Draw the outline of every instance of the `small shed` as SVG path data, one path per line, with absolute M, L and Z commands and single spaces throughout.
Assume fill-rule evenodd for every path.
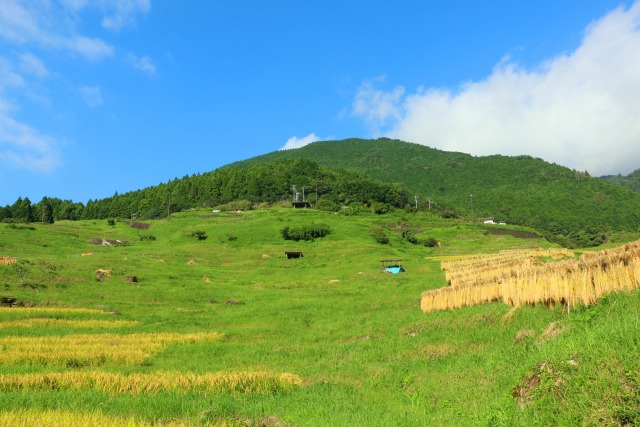
M 300 258 L 304 256 L 302 252 L 298 251 L 285 251 L 285 255 L 287 259 L 293 259 Z
M 303 208 L 310 208 L 311 206 L 311 204 L 305 201 L 296 201 L 292 202 L 294 209 Z
M 402 267 L 401 262 L 403 260 L 396 259 L 392 259 L 390 260 L 381 260 L 383 272 L 387 273 L 396 274 L 403 272 L 406 270 Z

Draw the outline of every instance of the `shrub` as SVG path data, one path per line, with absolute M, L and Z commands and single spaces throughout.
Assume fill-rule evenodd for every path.
M 402 232 L 402 238 L 408 242 L 412 244 L 417 244 L 418 242 L 418 240 L 415 235 L 411 231 L 407 230 Z
M 376 226 L 371 228 L 370 233 L 371 235 L 377 243 L 382 244 L 389 244 L 389 238 L 387 234 L 383 228 L 379 226 Z
M 237 236 L 231 233 L 226 233 L 227 240 L 229 241 L 233 241 L 237 240 Z
M 153 235 L 140 235 L 139 239 L 141 240 L 139 241 L 155 241 L 156 239 L 157 238 Z
M 427 237 L 423 242 L 424 246 L 429 247 L 435 247 L 439 244 L 438 243 L 436 239 L 432 237 Z
M 372 213 L 379 215 L 389 213 L 393 211 L 393 207 L 388 203 L 374 203 L 371 205 L 371 209 Z
M 246 200 L 237 200 L 233 201 L 214 207 L 217 209 L 224 211 L 246 211 L 251 209 L 252 205 L 250 201 Z
M 317 201 L 315 205 L 316 209 L 326 211 L 333 212 L 337 212 L 338 210 L 338 206 L 332 201 L 328 199 L 322 198 Z
M 113 219 L 108 219 L 108 221 L 107 221 L 109 226 L 115 226 L 115 220 Z
M 143 213 L 141 216 L 142 219 L 157 219 L 162 218 L 162 217 L 165 212 L 155 208 L 153 208 Z
M 292 227 L 286 226 L 281 229 L 281 235 L 286 240 L 301 241 L 299 240 L 311 241 L 317 238 L 321 238 L 331 233 L 331 230 L 329 226 L 325 224 L 311 224 L 298 227 Z
M 195 231 L 191 233 L 192 238 L 193 237 L 195 237 L 199 240 L 206 240 L 208 236 L 207 236 L 205 231 L 201 231 Z
M 358 202 L 356 202 L 349 204 L 347 208 L 340 211 L 340 214 L 348 216 L 355 216 L 360 215 L 366 212 L 366 208 L 363 204 Z

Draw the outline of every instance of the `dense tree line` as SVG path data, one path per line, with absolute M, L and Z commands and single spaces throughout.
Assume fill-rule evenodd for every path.
M 335 206 L 357 203 L 381 207 L 404 207 L 410 200 L 410 192 L 400 185 L 380 182 L 360 173 L 337 167 L 320 166 L 316 162 L 303 159 L 288 159 L 245 166 L 227 166 L 208 173 L 191 175 L 152 187 L 122 194 L 115 193 L 112 197 L 99 200 L 89 200 L 86 204 L 46 197 L 35 205 L 27 198 L 19 198 L 12 206 L 0 207 L 0 221 L 33 222 L 52 222 L 56 220 L 127 218 L 134 216 L 144 219 L 164 218 L 168 213 L 195 207 L 214 207 L 245 199 L 249 204 L 274 203 L 292 199 L 292 185 L 305 194 L 305 199 L 312 204 Z

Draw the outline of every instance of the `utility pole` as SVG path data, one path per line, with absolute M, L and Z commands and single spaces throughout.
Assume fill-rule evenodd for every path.
M 470 198 L 472 214 L 472 223 L 474 220 L 474 216 L 475 218 L 474 211 L 473 200 L 473 196 L 471 193 Z
M 167 213 L 167 217 L 168 221 L 170 219 L 170 215 L 171 193 L 168 193 Z
M 418 198 L 417 193 L 415 196 L 414 194 L 415 206 L 416 210 L 418 210 Z

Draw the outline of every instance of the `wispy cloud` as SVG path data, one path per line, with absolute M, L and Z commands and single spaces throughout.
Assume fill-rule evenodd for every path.
M 7 59 L 0 56 L 0 96 L 4 90 L 11 88 L 20 87 L 24 85 L 25 81 L 24 79 L 15 68 L 13 62 Z
M 89 108 L 96 108 L 104 103 L 100 86 L 77 83 L 48 66 L 46 60 L 48 53 L 52 51 L 68 61 L 87 60 L 96 62 L 114 57 L 116 53 L 115 47 L 105 39 L 86 32 L 86 20 L 97 15 L 103 28 L 113 32 L 135 24 L 138 17 L 147 13 L 151 7 L 151 0 L 0 0 L 0 41 L 11 47 L 15 53 L 0 57 L 0 163 L 35 171 L 45 171 L 54 169 L 60 164 L 59 141 L 38 129 L 38 125 L 30 122 L 22 103 L 37 100 L 44 106 L 51 107 L 48 97 L 53 86 L 63 80 L 66 87 L 74 87 Z M 154 74 L 155 66 L 147 56 L 136 60 L 134 66 L 146 73 Z
M 47 76 L 48 72 L 47 68 L 41 59 L 29 52 L 25 52 L 19 56 L 20 66 L 22 71 L 35 76 L 39 78 L 43 78 Z
M 580 170 L 587 170 L 593 175 L 625 173 L 640 167 L 640 31 L 640 1 L 627 9 L 620 7 L 590 25 L 585 31 L 581 44 L 575 51 L 552 58 L 534 69 L 526 69 L 506 58 L 483 80 L 464 83 L 456 91 L 433 88 L 419 88 L 413 93 L 407 93 L 401 86 L 389 91 L 376 89 L 377 81 L 363 82 L 354 100 L 352 112 L 367 123 L 373 133 L 381 132 L 389 136 L 452 151 L 459 151 L 479 155 L 500 154 L 511 155 L 528 154 Z
M 49 171 L 55 168 L 59 165 L 58 154 L 56 150 L 56 143 L 54 139 L 41 133 L 25 124 L 17 121 L 10 116 L 8 105 L 0 100 L 0 163 L 6 163 L 17 167 L 35 171 Z
M 135 21 L 135 19 L 139 13 L 145 14 L 150 10 L 151 6 L 150 0 L 111 0 L 109 1 L 102 1 L 104 9 L 108 11 L 107 15 L 103 18 L 102 25 L 103 27 L 114 31 L 118 31 L 125 27 L 132 25 Z
M 78 90 L 82 96 L 88 106 L 93 108 L 102 105 L 103 103 L 102 95 L 100 87 L 96 86 L 82 86 L 78 88 Z
M 364 119 L 365 123 L 371 128 L 374 134 L 378 134 L 389 122 L 397 121 L 401 119 L 400 103 L 405 92 L 404 87 L 399 86 L 390 91 L 383 91 L 375 88 L 375 84 L 383 82 L 385 78 L 381 76 L 374 79 L 363 82 L 360 86 L 355 98 L 353 105 L 353 114 Z
M 283 147 L 278 150 L 284 150 L 300 148 L 309 144 L 321 140 L 314 132 L 310 134 L 301 138 L 294 136 L 288 139 Z
M 89 8 L 100 10 L 103 15 L 101 23 L 102 27 L 112 31 L 118 31 L 126 27 L 134 25 L 139 14 L 147 14 L 151 8 L 151 0 L 60 0 L 60 2 L 66 10 L 74 13 L 78 13 Z
M 134 68 L 146 74 L 150 75 L 154 75 L 156 72 L 156 67 L 149 56 L 138 57 L 133 54 L 129 54 L 129 60 Z
M 54 4 L 40 0 L 29 1 L 9 0 L 4 0 L 0 10 L 0 37 L 10 42 L 23 45 L 31 44 L 51 49 L 59 50 L 81 55 L 89 59 L 96 60 L 113 55 L 113 47 L 100 39 L 87 37 L 77 33 L 73 21 L 67 18 L 65 10 Z

